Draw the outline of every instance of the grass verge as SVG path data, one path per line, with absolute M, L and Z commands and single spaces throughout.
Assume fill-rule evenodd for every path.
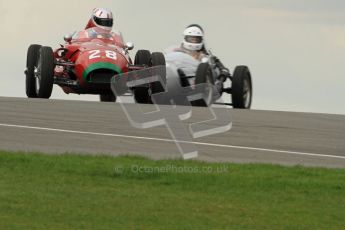
M 0 229 L 343 229 L 345 225 L 345 169 L 328 169 L 249 164 L 214 164 L 190 161 L 154 161 L 138 157 L 119 157 L 67 155 L 48 155 L 0 152 Z

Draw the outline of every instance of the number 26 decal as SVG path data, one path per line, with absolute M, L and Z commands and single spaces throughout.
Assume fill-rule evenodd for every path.
M 91 50 L 93 51 L 89 51 L 89 60 L 99 58 L 101 58 L 101 51 L 99 50 Z M 103 51 L 105 52 L 105 56 L 108 58 L 115 60 L 117 60 L 117 53 L 115 51 L 105 50 L 107 51 Z

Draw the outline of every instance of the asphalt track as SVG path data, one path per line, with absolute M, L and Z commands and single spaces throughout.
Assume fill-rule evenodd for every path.
M 54 154 L 60 153 L 127 155 L 140 155 L 156 159 L 165 159 L 180 158 L 182 157 L 165 126 L 148 129 L 139 129 L 132 127 L 119 104 L 109 103 L 51 100 L 12 98 L 0 97 L 0 150 L 39 152 Z M 233 125 L 232 129 L 226 133 L 195 139 L 195 144 L 199 152 L 198 160 L 214 162 L 264 163 L 345 168 L 345 116 L 339 115 L 317 114 L 264 111 L 244 111 L 231 109 Z M 208 117 L 207 109 L 199 108 L 193 108 L 193 120 L 201 121 Z M 149 106 L 144 106 L 144 110 L 152 108 Z

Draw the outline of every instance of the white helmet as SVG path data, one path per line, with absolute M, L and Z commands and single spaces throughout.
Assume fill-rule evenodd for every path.
M 203 39 L 204 35 L 204 31 L 203 30 L 199 25 L 194 24 L 189 26 L 185 29 L 185 30 L 183 34 L 184 35 L 184 39 L 182 45 L 185 49 L 192 51 L 199 51 L 203 49 L 204 45 Z
M 93 24 L 98 27 L 107 30 L 112 30 L 113 24 L 113 15 L 111 11 L 107 9 L 101 8 L 97 8 L 93 10 L 92 19 Z

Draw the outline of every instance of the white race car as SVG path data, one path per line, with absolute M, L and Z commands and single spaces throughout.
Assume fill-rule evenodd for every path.
M 185 87 L 194 89 L 198 84 L 208 83 L 213 86 L 206 93 L 207 96 L 202 99 L 191 100 L 193 106 L 209 106 L 212 104 L 220 104 L 233 106 L 234 108 L 245 109 L 250 109 L 252 101 L 252 82 L 250 70 L 247 66 L 237 66 L 234 71 L 233 75 L 231 75 L 228 69 L 224 67 L 224 66 L 217 57 L 213 56 L 209 50 L 207 57 L 200 62 L 184 52 L 176 51 L 166 53 L 165 57 L 167 65 L 167 73 L 166 77 L 167 83 L 167 88 L 168 92 L 172 92 L 177 94 L 181 93 L 181 88 Z M 224 103 L 215 103 L 221 98 L 224 92 L 232 95 L 232 101 Z M 231 88 L 224 88 L 224 83 L 229 79 L 231 82 Z

